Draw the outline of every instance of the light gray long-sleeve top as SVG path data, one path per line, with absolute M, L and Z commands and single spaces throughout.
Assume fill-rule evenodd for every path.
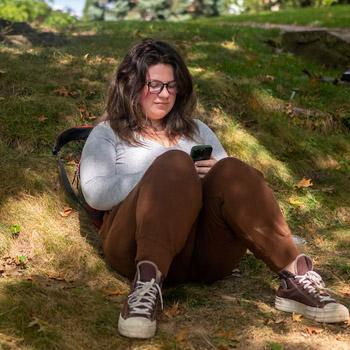
M 166 147 L 155 141 L 140 137 L 143 146 L 131 146 L 120 139 L 110 126 L 108 121 L 101 122 L 93 129 L 85 143 L 82 153 L 80 164 L 81 187 L 85 200 L 91 207 L 101 210 L 109 210 L 123 200 L 138 183 L 153 161 L 160 155 L 169 150 L 181 150 L 189 154 L 193 146 L 199 144 L 208 144 L 213 146 L 212 158 L 219 160 L 228 156 L 214 132 L 205 124 L 195 118 L 199 131 L 195 138 L 196 141 L 184 137 L 181 137 L 176 145 L 170 147 Z

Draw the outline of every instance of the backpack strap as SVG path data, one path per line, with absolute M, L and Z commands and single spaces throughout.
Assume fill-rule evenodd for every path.
M 85 141 L 89 135 L 93 128 L 93 126 L 87 125 L 80 127 L 73 127 L 66 130 L 59 134 L 55 142 L 52 152 L 57 158 L 57 163 L 60 177 L 62 181 L 64 187 L 67 193 L 70 197 L 72 199 L 79 204 L 85 207 L 86 203 L 82 202 L 78 197 L 74 191 L 67 175 L 62 158 L 60 157 L 59 153 L 62 147 L 68 143 L 72 141 L 81 141 L 79 140 Z
M 90 217 L 92 224 L 98 229 L 102 226 L 103 217 L 105 212 L 100 210 L 95 209 L 91 207 L 86 203 L 84 199 L 80 199 L 76 194 L 72 187 L 72 185 L 67 175 L 63 161 L 59 154 L 60 151 L 63 146 L 72 141 L 85 141 L 90 134 L 93 128 L 90 124 L 85 126 L 77 127 L 70 128 L 66 130 L 59 134 L 55 142 L 52 152 L 57 158 L 58 169 L 60 178 L 67 193 L 77 204 L 84 208 Z M 73 181 L 74 184 L 75 179 L 79 182 L 79 166 L 78 164 L 76 171 Z
M 86 140 L 93 128 L 93 126 L 89 125 L 83 125 L 85 126 L 77 127 L 73 127 L 66 130 L 59 134 L 57 138 L 56 139 L 55 144 L 52 150 L 53 155 L 58 155 L 59 152 L 64 145 L 71 141 L 73 141 Z

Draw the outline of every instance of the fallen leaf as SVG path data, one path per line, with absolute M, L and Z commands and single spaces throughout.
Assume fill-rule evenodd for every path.
M 49 118 L 44 115 L 39 115 L 41 116 L 37 116 L 39 117 L 37 118 L 39 122 L 44 122 Z
M 323 329 L 319 328 L 311 327 L 306 327 L 305 329 L 307 333 L 311 335 L 314 334 L 319 334 L 323 332 Z
M 127 293 L 124 291 L 122 291 L 118 289 L 114 290 L 107 290 L 106 292 L 107 296 L 117 296 L 124 295 Z
M 60 88 L 54 90 L 54 93 L 60 96 L 67 97 L 71 96 L 70 95 L 69 91 L 64 87 L 60 87 Z
M 117 63 L 116 59 L 115 59 L 111 57 L 106 57 L 105 59 L 106 63 L 113 65 L 115 65 Z
M 292 318 L 293 322 L 301 322 L 303 317 L 303 315 L 294 313 L 292 313 Z
M 51 280 L 55 280 L 53 281 L 60 282 L 71 283 L 75 281 L 74 278 L 66 278 L 65 276 L 55 273 L 47 273 L 46 276 Z
M 89 53 L 88 53 L 83 56 L 84 60 L 87 60 L 89 56 Z
M 300 200 L 297 198 L 293 196 L 292 196 L 288 198 L 288 202 L 294 206 L 296 206 L 300 208 L 303 208 L 304 207 L 304 203 Z
M 72 208 L 68 207 L 64 207 L 63 212 L 60 212 L 60 215 L 63 217 L 68 217 L 72 212 Z
M 350 295 L 350 287 L 347 286 L 341 289 L 343 290 L 339 291 L 345 296 L 349 297 Z
M 187 338 L 189 331 L 189 330 L 185 328 L 186 329 L 183 329 L 176 333 L 175 338 L 177 342 L 181 342 L 185 340 Z
M 164 309 L 164 314 L 170 319 L 180 314 L 179 302 L 175 302 L 177 303 L 173 303 L 173 304 L 169 309 L 165 310 Z
M 313 186 L 312 180 L 308 178 L 304 177 L 303 176 L 302 180 L 299 181 L 296 185 L 297 188 L 307 188 Z
M 78 108 L 80 115 L 80 119 L 84 121 L 89 120 L 93 120 L 97 118 L 91 114 L 84 105 L 79 105 Z
M 60 96 L 65 97 L 75 97 L 79 95 L 79 92 L 77 91 L 68 90 L 68 89 L 64 87 L 60 87 L 60 88 L 54 90 L 54 93 Z

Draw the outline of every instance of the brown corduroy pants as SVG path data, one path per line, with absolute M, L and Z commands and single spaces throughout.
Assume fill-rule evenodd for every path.
M 230 157 L 218 161 L 204 178 L 200 179 L 188 154 L 181 151 L 173 150 L 164 153 L 154 161 L 138 184 L 121 203 L 105 214 L 102 227 L 100 231 L 103 243 L 103 249 L 107 260 L 118 273 L 130 278 L 134 277 L 137 261 L 149 260 L 155 263 L 166 278 L 166 282 L 173 283 L 189 281 L 202 282 L 212 282 L 231 274 L 232 269 L 236 267 L 248 249 L 258 258 L 265 262 L 272 270 L 278 272 L 294 260 L 298 253 L 292 239 L 290 231 L 271 190 L 267 185 L 261 173 L 238 159 Z

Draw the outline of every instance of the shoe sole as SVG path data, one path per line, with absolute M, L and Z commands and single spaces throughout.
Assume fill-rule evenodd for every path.
M 132 317 L 125 319 L 119 314 L 118 327 L 118 332 L 122 335 L 129 338 L 144 339 L 152 338 L 156 332 L 156 321 L 151 321 L 145 318 L 141 317 Z
M 275 308 L 282 311 L 301 314 L 305 317 L 322 323 L 332 323 L 343 322 L 348 321 L 349 317 L 349 312 L 346 307 L 340 304 L 334 303 L 334 307 L 329 307 L 326 309 L 308 306 L 299 302 L 292 300 L 275 296 Z M 332 305 L 333 304 L 327 304 Z

